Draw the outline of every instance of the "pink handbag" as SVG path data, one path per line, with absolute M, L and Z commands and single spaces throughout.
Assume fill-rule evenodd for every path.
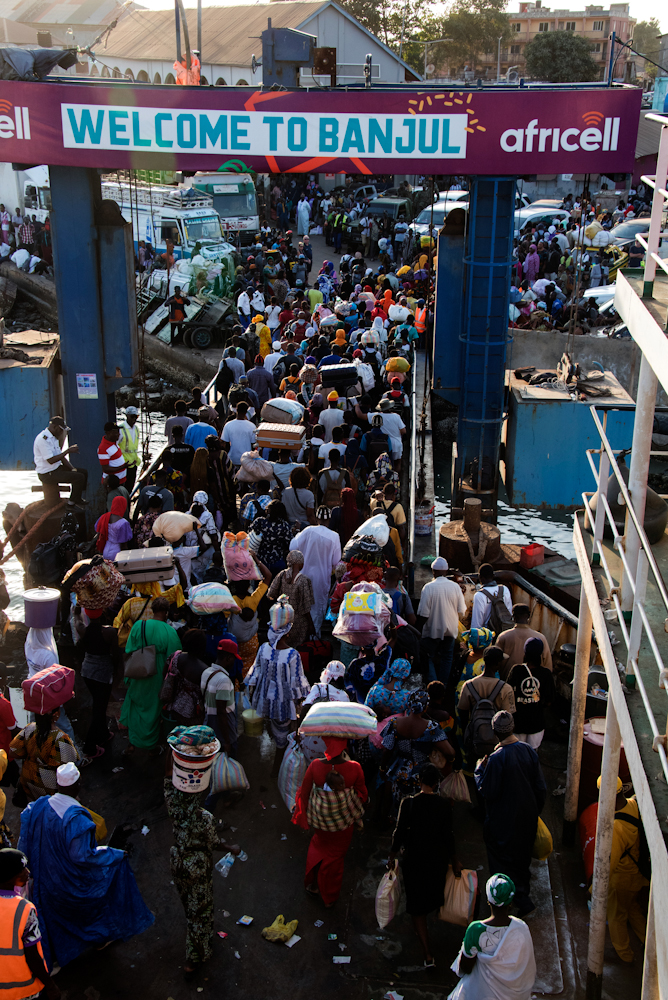
M 24 704 L 27 711 L 43 715 L 55 710 L 73 697 L 75 680 L 75 670 L 55 663 L 53 666 L 45 668 L 23 681 Z

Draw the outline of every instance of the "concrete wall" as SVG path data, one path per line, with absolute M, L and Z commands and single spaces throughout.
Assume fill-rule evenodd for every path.
M 640 351 L 634 340 L 613 340 L 585 335 L 576 337 L 571 357 L 585 370 L 594 367 L 593 362 L 599 362 L 607 370 L 611 370 L 625 390 L 635 399 L 636 395 L 640 360 Z M 513 339 L 508 348 L 506 367 L 512 369 L 532 365 L 538 368 L 555 368 L 567 346 L 568 337 L 565 333 L 516 330 L 508 330 Z M 656 405 L 668 406 L 668 397 L 660 386 Z

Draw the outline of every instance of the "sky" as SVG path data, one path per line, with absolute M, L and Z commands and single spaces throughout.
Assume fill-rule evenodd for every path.
M 659 20 L 663 33 L 668 32 L 668 3 L 664 0 L 631 0 L 630 7 L 631 15 L 639 21 L 655 17 Z M 579 1 L 575 0 L 544 0 L 544 6 L 554 9 L 575 10 L 583 10 L 590 0 Z M 173 4 L 166 0 L 137 0 L 141 5 L 150 9 L 158 10 L 171 8 Z M 221 6 L 238 4 L 241 0 L 202 0 L 204 6 Z M 519 8 L 519 0 L 510 0 L 507 9 L 509 13 L 517 12 Z M 196 0 L 184 0 L 185 8 L 196 7 Z M 598 0 L 599 5 L 607 6 L 604 0 Z

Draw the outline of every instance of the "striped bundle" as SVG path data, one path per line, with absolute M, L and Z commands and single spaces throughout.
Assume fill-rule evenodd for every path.
M 344 702 L 320 702 L 310 707 L 299 729 L 300 734 L 311 736 L 333 736 L 361 739 L 376 733 L 377 719 L 375 713 L 368 707 L 360 704 Z

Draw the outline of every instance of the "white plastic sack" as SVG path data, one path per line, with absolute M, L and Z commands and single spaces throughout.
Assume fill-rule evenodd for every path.
M 384 929 L 393 918 L 398 908 L 401 892 L 398 871 L 398 865 L 395 859 L 393 870 L 385 872 L 378 887 L 375 900 L 375 911 L 378 924 L 380 929 Z
M 372 536 L 382 550 L 387 543 L 390 536 L 390 528 L 385 514 L 376 514 L 367 520 L 354 531 L 354 536 Z

